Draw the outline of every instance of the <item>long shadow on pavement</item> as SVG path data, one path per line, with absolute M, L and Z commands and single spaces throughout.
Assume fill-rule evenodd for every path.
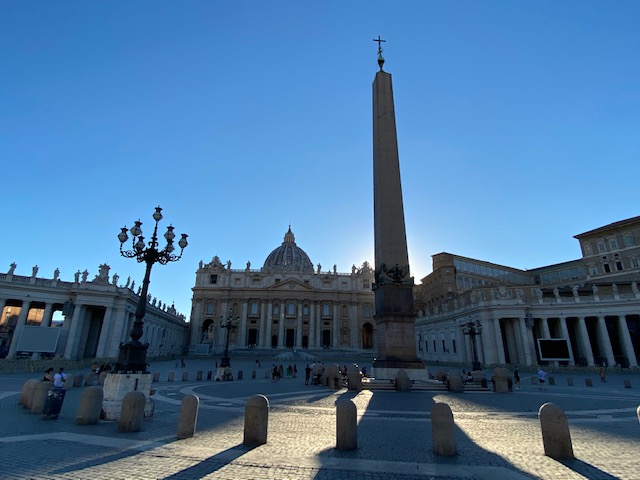
M 561 460 L 560 462 L 568 468 L 583 476 L 588 479 L 593 480 L 619 480 L 619 477 L 613 476 L 587 463 L 578 459 L 574 459 L 570 460 Z
M 256 447 L 251 447 L 241 444 L 239 444 L 206 459 L 190 467 L 163 478 L 163 480 L 189 480 L 202 478 L 213 473 L 227 465 L 250 451 Z

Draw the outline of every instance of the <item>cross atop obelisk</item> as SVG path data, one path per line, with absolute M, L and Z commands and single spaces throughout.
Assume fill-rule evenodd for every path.
M 424 378 L 427 374 L 423 362 L 416 356 L 415 331 L 414 325 L 416 317 L 413 302 L 414 281 L 410 275 L 403 206 L 392 83 L 390 74 L 382 70 L 383 63 L 381 43 L 385 41 L 378 37 L 378 64 L 380 68 L 373 83 L 373 163 L 375 254 L 375 315 L 376 329 L 375 336 L 378 355 L 373 363 L 374 374 L 380 378 L 394 378 L 399 369 L 405 369 L 411 378 Z
M 378 64 L 381 72 L 385 61 L 382 55 L 383 51 L 382 46 L 381 48 L 381 43 L 386 42 L 386 40 L 381 39 L 380 35 L 379 34 L 377 39 L 373 39 L 373 41 L 378 43 Z

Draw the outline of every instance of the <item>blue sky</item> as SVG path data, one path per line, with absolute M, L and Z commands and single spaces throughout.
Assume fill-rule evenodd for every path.
M 167 223 L 189 234 L 190 245 L 179 263 L 154 267 L 149 292 L 188 315 L 197 264 L 216 255 L 236 268 L 259 268 L 291 224 L 298 244 L 326 271 L 335 263 L 342 272 L 373 258 L 371 86 L 376 70 L 376 36 L 385 39 L 385 70 L 393 74 L 406 225 L 412 274 L 418 279 L 431 272 L 431 255 L 445 251 L 524 269 L 576 259 L 580 254 L 575 234 L 639 214 L 637 197 L 640 168 L 640 2 L 563 1 L 353 2 L 217 1 L 57 2 L 5 0 L 0 3 L 0 153 L 5 187 L 0 209 L 5 227 L 0 269 L 4 273 L 15 260 L 18 274 L 30 275 L 32 265 L 39 264 L 39 276 L 48 277 L 59 267 L 62 280 L 72 280 L 74 271 L 88 269 L 92 278 L 106 261 L 123 281 L 130 275 L 140 284 L 144 266 L 119 256 L 117 232 L 139 218 L 149 234 L 155 205 L 162 205 Z

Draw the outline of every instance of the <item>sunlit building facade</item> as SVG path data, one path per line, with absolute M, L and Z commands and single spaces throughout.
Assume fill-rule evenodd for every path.
M 418 355 L 428 361 L 471 363 L 475 357 L 485 365 L 513 364 L 530 366 L 549 363 L 564 365 L 638 367 L 640 355 L 640 216 L 607 225 L 575 236 L 580 243 L 582 258 L 526 271 L 447 253 L 433 255 L 433 272 L 424 278 L 415 290 L 417 318 L 416 325 Z M 559 340 L 567 349 L 554 357 L 540 347 L 551 344 L 545 340 Z M 481 330 L 478 334 L 468 334 L 470 323 Z

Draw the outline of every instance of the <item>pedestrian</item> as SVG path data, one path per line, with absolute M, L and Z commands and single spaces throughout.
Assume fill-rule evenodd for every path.
M 599 373 L 599 375 L 601 382 L 606 383 L 606 372 L 604 368 L 600 368 Z
M 57 373 L 53 376 L 54 388 L 63 388 L 65 380 L 66 380 L 66 375 L 63 370 L 65 370 L 61 366 L 58 373 Z
M 520 380 L 519 370 L 517 366 L 516 366 L 514 370 L 514 376 L 513 374 L 514 381 L 514 385 L 516 390 L 519 390 L 519 386 Z
M 309 364 L 307 364 L 305 368 L 305 385 L 309 385 L 310 376 L 311 374 L 311 370 L 312 370 Z
M 293 378 L 297 378 L 297 366 L 298 365 L 294 364 L 293 369 Z
M 541 368 L 537 371 L 538 376 L 539 388 L 541 390 L 545 390 L 544 385 L 545 387 L 546 377 L 546 372 Z
M 51 367 L 45 371 L 43 378 L 43 381 L 50 381 L 52 382 L 54 380 L 53 375 L 53 371 L 55 370 Z

